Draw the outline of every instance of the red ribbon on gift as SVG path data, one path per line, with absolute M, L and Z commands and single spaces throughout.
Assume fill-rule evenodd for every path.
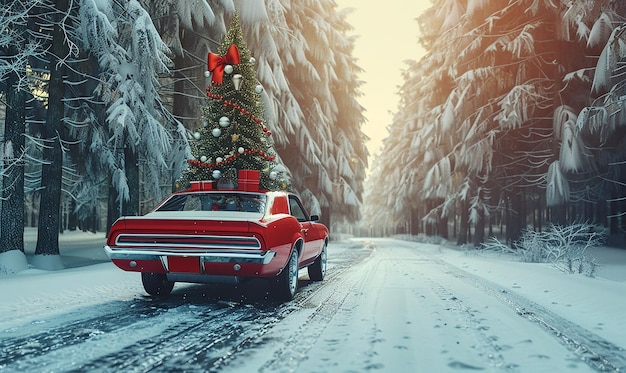
M 222 84 L 223 80 L 224 69 L 227 64 L 240 64 L 240 58 L 238 49 L 235 44 L 231 44 L 228 50 L 224 56 L 220 56 L 216 54 L 212 53 L 208 53 L 208 70 L 213 73 L 212 80 L 214 82 L 217 84 Z

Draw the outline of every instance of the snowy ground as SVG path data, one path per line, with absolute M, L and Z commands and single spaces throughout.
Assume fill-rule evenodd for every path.
M 101 249 L 105 236 L 71 232 L 62 236 L 61 260 L 66 270 L 45 271 L 32 268 L 15 275 L 0 276 L 0 346 L 0 371 L 84 371 L 106 371 L 112 369 L 128 371 L 167 371 L 174 367 L 191 371 L 274 372 L 430 372 L 474 370 L 523 372 L 588 371 L 624 371 L 626 367 L 626 249 L 600 248 L 593 253 L 601 265 L 596 278 L 562 273 L 550 265 L 521 263 L 511 256 L 388 239 L 351 239 L 329 245 L 329 276 L 322 284 L 307 282 L 306 271 L 301 272 L 301 288 L 292 304 L 278 305 L 266 301 L 255 286 L 229 299 L 229 289 L 177 284 L 171 301 L 160 302 L 144 297 L 138 274 L 122 272 L 107 261 Z M 213 330 L 197 330 L 198 335 L 211 336 L 205 341 L 190 332 L 172 333 L 180 325 L 193 325 L 192 330 L 209 327 L 197 320 L 210 316 Z M 122 364 L 133 360 L 123 354 L 124 349 L 142 362 L 139 366 Z M 35 251 L 33 237 L 27 239 L 27 255 Z M 206 291 L 215 289 L 221 295 L 207 296 Z M 186 355 L 182 368 L 177 359 Z M 211 347 L 216 340 L 224 340 L 219 346 Z M 180 351 L 187 342 L 189 351 Z

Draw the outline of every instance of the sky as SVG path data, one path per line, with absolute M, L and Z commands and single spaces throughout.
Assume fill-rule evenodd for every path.
M 382 141 L 388 134 L 387 127 L 392 123 L 392 113 L 397 112 L 399 99 L 398 90 L 402 83 L 401 72 L 406 69 L 405 60 L 419 60 L 424 52 L 418 44 L 419 30 L 416 18 L 431 5 L 431 0 L 389 0 L 384 2 L 386 9 L 381 11 L 381 3 L 361 0 L 336 0 L 339 9 L 354 8 L 347 20 L 354 28 L 352 35 L 358 36 L 354 52 L 358 64 L 364 71 L 358 78 L 365 82 L 361 89 L 363 96 L 357 99 L 366 110 L 365 114 L 367 121 L 362 130 L 371 139 L 367 145 L 371 156 L 380 153 Z

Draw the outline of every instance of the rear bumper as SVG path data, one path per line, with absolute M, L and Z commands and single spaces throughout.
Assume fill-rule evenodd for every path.
M 161 261 L 165 258 L 170 257 L 196 257 L 200 259 L 200 263 L 236 263 L 259 264 L 268 264 L 275 257 L 275 252 L 268 250 L 203 250 L 194 250 L 190 249 L 182 250 L 152 249 L 154 248 L 143 249 L 139 248 L 111 247 L 107 245 L 104 249 L 108 257 L 112 260 L 157 260 Z
M 163 273 L 180 277 L 179 281 L 188 282 L 214 282 L 209 279 L 216 276 L 255 277 L 271 277 L 276 275 L 285 264 L 276 259 L 277 255 L 275 251 L 267 250 L 214 250 L 189 249 L 141 248 L 115 247 L 105 246 L 104 249 L 107 255 L 116 266 L 125 271 Z

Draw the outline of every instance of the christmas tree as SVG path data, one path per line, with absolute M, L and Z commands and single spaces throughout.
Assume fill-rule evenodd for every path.
M 218 50 L 218 54 L 208 53 L 208 71 L 211 75 L 211 83 L 207 90 L 207 104 L 203 109 L 202 125 L 194 134 L 191 143 L 192 159 L 188 160 L 189 167 L 181 179 L 184 188 L 192 181 L 208 181 L 223 178 L 236 182 L 239 170 L 253 170 L 260 171 L 260 188 L 267 190 L 279 190 L 290 189 L 285 174 L 276 171 L 276 156 L 270 140 L 271 133 L 267 128 L 263 115 L 264 108 L 261 99 L 263 88 L 256 78 L 255 61 L 245 42 L 237 13 L 235 12 L 228 31 Z

